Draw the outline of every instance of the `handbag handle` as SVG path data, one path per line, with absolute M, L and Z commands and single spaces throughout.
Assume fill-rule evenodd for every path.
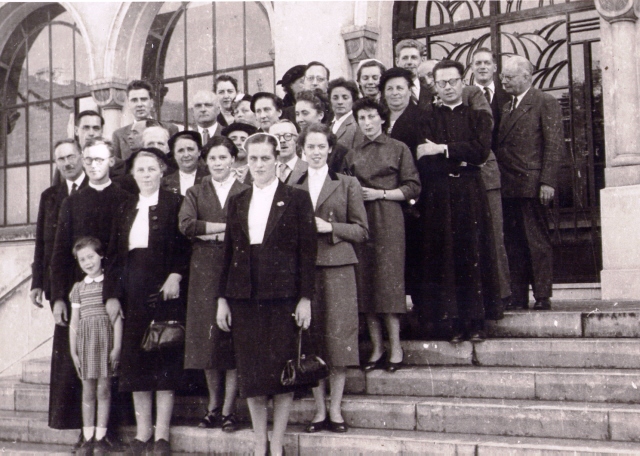
M 298 343 L 297 360 L 297 364 L 299 368 L 301 364 L 301 342 L 303 329 L 301 326 L 298 333 Z

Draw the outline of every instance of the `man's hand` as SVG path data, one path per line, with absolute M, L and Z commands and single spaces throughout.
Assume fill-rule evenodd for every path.
M 545 184 L 542 184 L 539 191 L 539 196 L 541 204 L 545 206 L 548 206 L 552 200 L 553 200 L 555 191 L 554 188 Z
M 56 325 L 63 326 L 68 326 L 68 316 L 67 307 L 63 300 L 56 300 L 54 304 L 53 311 L 54 320 Z
M 43 307 L 42 302 L 43 290 L 40 288 L 33 288 L 35 289 L 31 290 L 29 295 L 32 303 L 34 305 L 37 307 L 41 308 Z
M 114 325 L 118 317 L 124 319 L 124 314 L 123 314 L 120 302 L 117 298 L 109 298 L 106 303 L 106 310 L 109 317 L 112 325 Z
M 445 145 L 441 144 L 437 144 L 432 142 L 425 138 L 426 143 L 419 145 L 417 149 L 417 159 L 419 159 L 423 156 L 430 156 L 440 154 L 445 154 Z

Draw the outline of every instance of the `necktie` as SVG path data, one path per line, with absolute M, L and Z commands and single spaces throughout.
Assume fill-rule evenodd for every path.
M 488 87 L 484 87 L 484 92 L 485 98 L 486 98 L 488 103 L 491 104 L 491 95 L 490 90 Z
M 278 166 L 278 173 L 277 171 L 278 176 L 277 176 L 282 182 L 286 182 L 286 181 L 289 176 L 291 170 L 288 166 L 287 164 L 281 163 Z
M 209 139 L 209 132 L 207 128 L 204 128 L 202 132 L 202 144 L 203 146 L 208 143 Z
M 512 101 L 510 109 L 510 113 L 512 113 L 516 108 L 517 101 L 517 97 L 514 96 L 512 99 Z
M 71 190 L 70 195 L 72 195 L 76 193 L 77 193 L 78 189 L 78 187 L 76 183 L 73 183 L 72 186 Z
M 417 86 L 415 80 L 414 83 L 411 87 L 411 100 L 416 104 L 418 104 L 419 96 L 419 90 Z

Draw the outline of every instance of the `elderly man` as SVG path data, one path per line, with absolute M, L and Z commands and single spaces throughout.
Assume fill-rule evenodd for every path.
M 481 174 L 487 193 L 490 211 L 492 218 L 493 237 L 495 242 L 499 277 L 501 298 L 508 304 L 511 293 L 508 258 L 506 252 L 504 242 L 500 171 L 493 150 L 481 170 Z M 501 114 L 500 108 L 509 100 L 509 96 L 504 91 L 499 82 L 494 81 L 494 75 L 497 70 L 497 66 L 492 52 L 487 48 L 479 48 L 472 54 L 472 69 L 474 77 L 474 85 L 482 90 L 484 95 L 491 107 L 494 122 L 492 136 L 492 145 L 496 142 Z
M 256 114 L 256 118 L 259 124 L 259 131 L 268 132 L 271 126 L 278 122 L 282 114 L 282 100 L 273 93 L 265 92 L 259 92 L 254 94 L 251 101 L 251 110 Z
M 532 285 L 535 301 L 534 310 L 547 310 L 551 308 L 553 268 L 553 250 L 546 220 L 546 209 L 554 197 L 558 171 L 563 149 L 563 129 L 561 108 L 556 99 L 550 95 L 532 87 L 533 64 L 523 57 L 513 56 L 505 62 L 501 77 L 505 90 L 513 99 L 504 106 L 496 143 L 494 147 L 502 178 L 502 194 L 504 221 L 504 236 L 511 277 L 512 302 L 509 307 L 515 309 L 528 307 L 528 286 Z
M 298 131 L 296 125 L 287 120 L 282 120 L 275 124 L 269 129 L 269 133 L 277 138 L 280 144 L 280 150 L 276 172 L 277 177 L 283 182 L 290 185 L 296 184 L 308 168 L 308 164 L 297 156 L 297 147 Z
M 41 195 L 37 223 L 34 259 L 32 266 L 32 280 L 30 296 L 32 303 L 38 307 L 43 308 L 42 299 L 43 295 L 51 304 L 54 315 L 68 314 L 69 302 L 66 295 L 54 305 L 51 293 L 51 273 L 50 268 L 60 208 L 64 199 L 86 186 L 88 181 L 82 166 L 82 155 L 76 141 L 72 139 L 64 139 L 56 143 L 54 149 L 56 167 L 63 181 L 45 190 Z M 78 429 L 82 427 L 81 410 L 81 397 L 82 387 L 70 355 L 69 344 L 69 329 L 67 325 L 60 324 L 56 316 L 56 325 L 54 329 L 49 402 L 49 426 L 56 429 Z
M 192 115 L 195 120 L 196 125 L 191 128 L 200 134 L 203 146 L 214 136 L 220 136 L 223 127 L 218 120 L 221 110 L 220 102 L 218 96 L 212 92 L 208 91 L 197 91 L 193 97 L 190 104 L 190 108 Z
M 304 78 L 304 84 L 305 90 L 311 90 L 320 89 L 323 93 L 327 93 L 329 78 L 330 80 L 330 71 L 323 63 L 316 61 L 311 61 L 306 67 Z
M 154 103 L 152 96 L 152 89 L 149 83 L 139 80 L 133 80 L 127 87 L 127 93 L 128 105 L 132 112 L 136 121 L 144 120 L 152 118 L 152 114 Z M 130 156 L 132 152 L 129 140 L 130 134 L 133 124 L 129 124 L 113 132 L 113 145 L 115 157 L 125 160 Z M 177 126 L 169 123 L 161 123 L 172 135 L 178 131 Z

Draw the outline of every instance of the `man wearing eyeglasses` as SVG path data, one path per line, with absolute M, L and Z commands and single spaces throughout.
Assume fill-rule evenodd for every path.
M 456 343 L 466 340 L 482 342 L 485 338 L 484 320 L 502 318 L 502 307 L 488 205 L 480 171 L 491 150 L 492 119 L 489 112 L 475 109 L 463 103 L 463 64 L 446 60 L 438 63 L 433 70 L 436 89 L 442 105 L 435 107 L 425 119 L 425 143 L 417 147 L 417 166 L 420 173 L 422 189 L 417 205 L 421 214 L 419 221 L 422 299 L 429 307 L 432 317 L 452 331 L 451 342 Z
M 553 251 L 546 216 L 547 207 L 553 200 L 557 183 L 557 175 L 564 144 L 561 106 L 553 96 L 532 87 L 533 64 L 523 57 L 514 55 L 505 62 L 501 77 L 505 91 L 512 97 L 511 101 L 504 106 L 496 143 L 494 147 L 502 178 L 502 189 L 505 245 L 508 257 L 511 277 L 512 300 L 510 309 L 528 309 L 528 289 L 531 284 L 535 300 L 534 310 L 549 310 L 551 306 L 553 267 Z
M 280 144 L 280 152 L 277 158 L 278 162 L 276 169 L 276 176 L 284 183 L 291 185 L 296 184 L 308 168 L 308 163 L 299 158 L 297 152 L 297 145 L 298 133 L 296 125 L 287 120 L 282 120 L 269 128 L 269 133 L 277 138 Z
M 317 61 L 312 61 L 307 66 L 305 71 L 304 82 L 305 90 L 312 90 L 319 89 L 326 94 L 328 89 L 328 84 L 330 76 L 330 71 L 325 65 Z

